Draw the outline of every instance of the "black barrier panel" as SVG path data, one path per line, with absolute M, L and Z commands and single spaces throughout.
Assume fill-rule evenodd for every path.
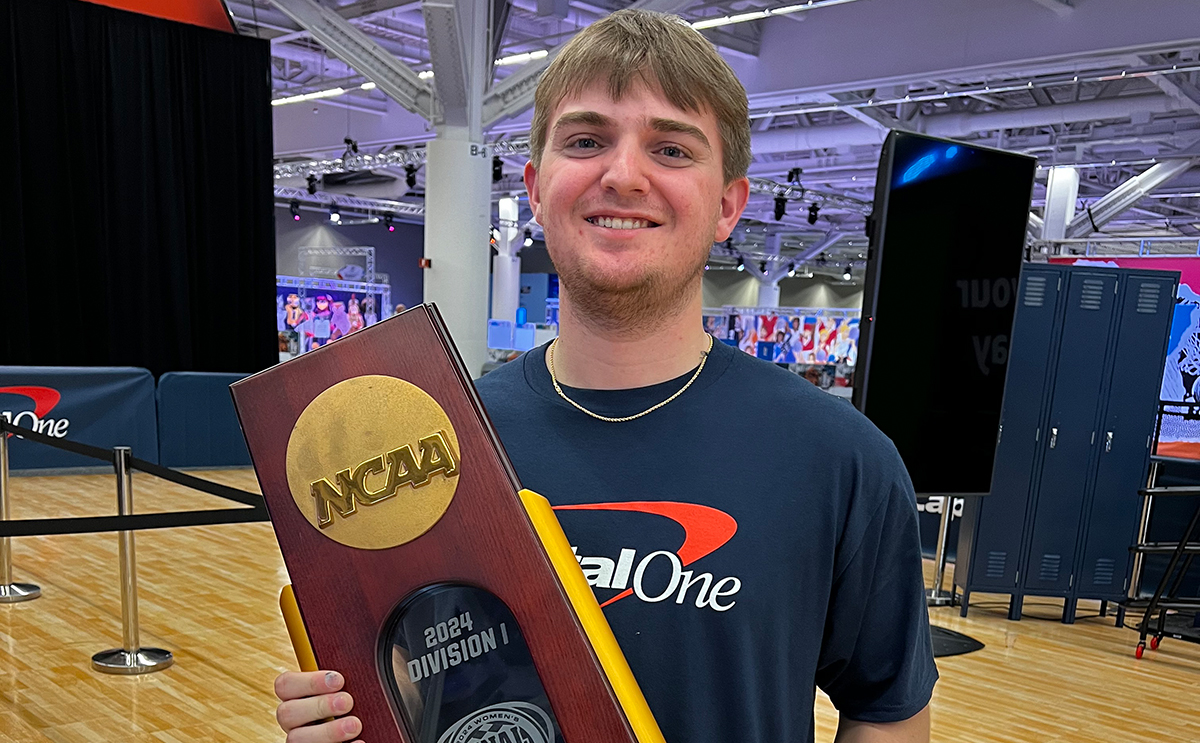
M 160 376 L 155 393 L 158 417 L 159 464 L 168 467 L 228 467 L 249 466 L 251 461 L 228 387 L 248 375 L 198 372 L 171 372 Z
M 198 491 L 250 506 L 249 508 L 225 509 L 98 517 L 78 517 L 0 521 L 0 537 L 35 536 L 116 531 L 129 531 L 158 528 L 270 521 L 262 496 L 165 468 L 138 458 L 129 459 L 132 468 Z M 49 436 L 0 420 L 0 436 L 11 436 L 10 441 L 17 438 L 67 451 L 84 457 L 115 464 L 114 451 Z

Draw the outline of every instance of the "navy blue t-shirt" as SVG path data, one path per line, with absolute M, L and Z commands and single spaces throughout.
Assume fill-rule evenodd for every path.
M 545 362 L 545 346 L 534 350 L 481 378 L 476 385 L 523 486 L 549 498 L 668 743 L 772 743 L 813 741 L 814 684 L 820 686 L 846 718 L 879 723 L 908 719 L 927 705 L 938 675 L 933 661 L 924 596 L 915 496 L 908 475 L 892 443 L 846 401 L 826 394 L 796 375 L 717 342 L 700 377 L 683 395 L 659 410 L 635 421 L 615 423 L 592 419 L 556 396 Z M 609 391 L 563 388 L 570 397 L 596 413 L 617 417 L 638 413 L 680 389 L 691 375 L 645 388 Z

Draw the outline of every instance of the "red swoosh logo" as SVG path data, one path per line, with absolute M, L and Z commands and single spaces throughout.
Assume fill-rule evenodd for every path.
M 555 506 L 554 510 L 618 511 L 644 513 L 665 517 L 679 524 L 685 531 L 684 541 L 677 551 L 681 564 L 685 567 L 710 554 L 728 542 L 737 531 L 737 522 L 725 512 L 703 505 L 676 502 L 628 502 Z M 600 605 L 603 608 L 633 594 L 631 587 Z
M 15 386 L 11 387 L 0 387 L 0 394 L 5 393 L 21 395 L 32 399 L 35 405 L 34 414 L 40 419 L 58 404 L 61 397 L 59 392 L 51 388 L 35 386 Z

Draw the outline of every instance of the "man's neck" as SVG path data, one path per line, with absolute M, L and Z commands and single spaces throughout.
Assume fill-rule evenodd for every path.
M 583 389 L 629 389 L 648 386 L 671 380 L 696 368 L 710 342 L 702 326 L 702 298 L 697 291 L 695 298 L 669 316 L 659 318 L 643 332 L 606 331 L 576 316 L 567 295 L 561 296 L 559 335 L 554 347 L 554 373 L 560 384 Z

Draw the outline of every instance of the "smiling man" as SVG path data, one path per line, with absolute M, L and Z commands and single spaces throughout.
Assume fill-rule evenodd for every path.
M 551 499 L 668 743 L 802 743 L 812 740 L 815 687 L 823 688 L 840 712 L 838 743 L 913 743 L 930 739 L 928 705 L 936 679 L 923 592 L 915 500 L 907 474 L 892 444 L 851 406 L 787 372 L 716 342 L 701 327 L 701 278 L 710 247 L 730 236 L 747 202 L 750 140 L 746 94 L 712 45 L 680 19 L 641 11 L 619 11 L 583 30 L 561 53 L 539 82 L 525 177 L 531 204 L 560 277 L 560 336 L 479 380 L 479 392 L 524 485 Z M 352 740 L 362 728 L 354 717 L 318 722 L 350 711 L 352 704 L 337 673 L 285 673 L 277 679 L 278 718 L 292 743 Z M 759 467 L 762 448 L 787 452 L 787 464 Z

